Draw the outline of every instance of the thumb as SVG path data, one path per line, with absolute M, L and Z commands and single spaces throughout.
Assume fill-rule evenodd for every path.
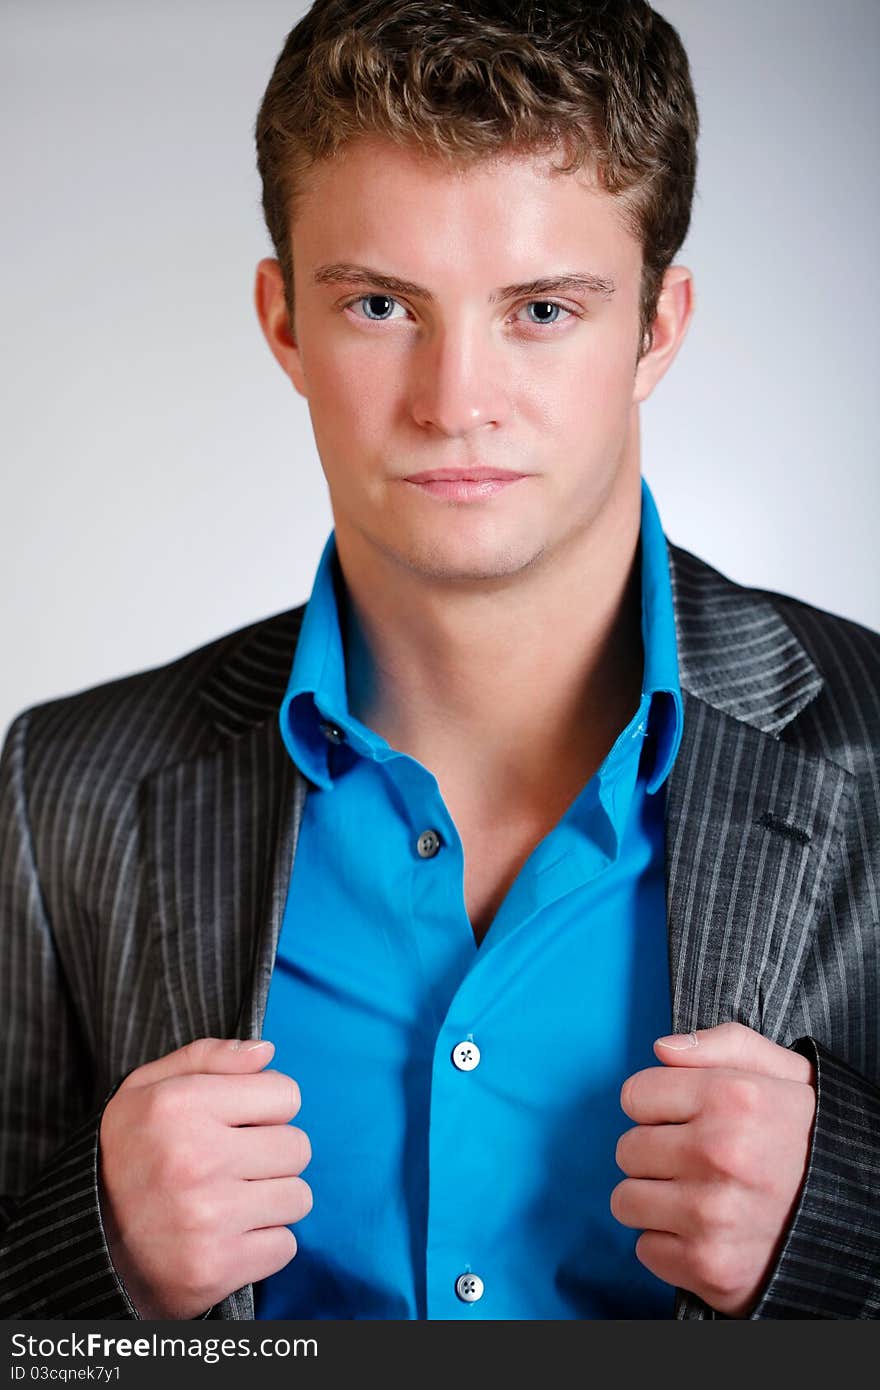
M 206 1037 L 196 1039 L 172 1052 L 139 1067 L 126 1079 L 125 1086 L 153 1084 L 169 1077 L 201 1073 L 246 1073 L 261 1070 L 273 1057 L 275 1043 L 253 1039 L 223 1039 Z
M 782 1079 L 814 1083 L 814 1068 L 809 1059 L 775 1043 L 742 1023 L 731 1021 L 706 1029 L 658 1038 L 654 1043 L 655 1054 L 665 1065 L 676 1066 L 727 1068 L 758 1073 Z

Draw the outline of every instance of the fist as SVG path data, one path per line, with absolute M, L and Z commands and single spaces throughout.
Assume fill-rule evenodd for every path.
M 102 1218 L 112 1261 L 142 1319 L 189 1319 L 199 1316 L 238 1287 L 276 1273 L 294 1257 L 298 1243 L 288 1227 L 312 1210 L 312 1192 L 300 1174 L 312 1158 L 306 1132 L 289 1124 L 301 1106 L 297 1081 L 276 1070 L 263 1070 L 275 1051 L 273 1043 L 201 1038 L 130 1073 L 105 1107 L 99 1129 L 99 1194 Z
M 622 1135 L 616 1150 L 616 1163 L 629 1176 L 611 1192 L 611 1212 L 623 1225 L 643 1230 L 635 1246 L 636 1258 L 657 1277 L 694 1292 L 714 1309 L 732 1317 L 747 1317 L 772 1271 L 803 1186 L 816 1104 L 814 1068 L 809 1059 L 776 1044 L 740 1023 L 730 1022 L 708 1029 L 655 1041 L 655 1053 L 665 1066 L 638 1071 L 623 1083 L 621 1108 L 637 1124 Z

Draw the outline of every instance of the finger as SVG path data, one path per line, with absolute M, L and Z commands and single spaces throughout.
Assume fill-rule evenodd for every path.
M 689 1258 L 687 1241 L 677 1234 L 652 1230 L 644 1230 L 635 1243 L 635 1253 L 641 1264 L 657 1277 L 669 1284 L 693 1291 L 695 1282 L 692 1262 Z
M 638 1229 L 649 1229 L 670 1232 L 681 1235 L 687 1233 L 690 1227 L 682 1193 L 686 1186 L 679 1181 L 630 1178 L 626 1178 L 613 1189 L 610 1200 L 611 1213 L 622 1225 Z
M 301 1097 L 298 1083 L 285 1073 L 270 1069 L 256 1074 L 236 1076 L 203 1074 L 185 1077 L 173 1077 L 161 1083 L 166 1103 L 174 1105 L 174 1097 L 183 1109 L 191 1110 L 195 1101 L 222 1124 L 236 1126 L 284 1124 L 293 1119 L 300 1109 Z
M 299 1174 L 307 1167 L 312 1155 L 310 1140 L 305 1130 L 291 1124 L 275 1125 L 241 1126 L 230 1129 L 230 1171 L 232 1176 L 249 1179 L 272 1178 Z
M 243 1232 L 235 1241 L 235 1276 L 242 1281 L 239 1287 L 262 1280 L 286 1266 L 297 1252 L 297 1240 L 292 1230 L 286 1224 Z
M 694 1069 L 671 1069 L 657 1067 L 647 1068 L 635 1073 L 624 1081 L 620 1095 L 620 1104 L 625 1114 L 638 1123 L 648 1125 L 685 1123 L 698 1115 L 704 1103 L 708 1088 L 713 1084 L 713 1074 Z
M 172 1077 L 205 1073 L 253 1073 L 267 1065 L 274 1053 L 274 1043 L 255 1039 L 234 1039 L 198 1038 L 172 1052 L 140 1066 L 123 1081 L 121 1089 L 133 1089 Z
M 693 1143 L 690 1124 L 656 1124 L 652 1125 L 637 1125 L 620 1136 L 615 1150 L 615 1162 L 628 1177 L 637 1178 L 670 1179 L 684 1176 L 688 1169 L 688 1156 Z
M 738 1022 L 726 1022 L 715 1027 L 656 1039 L 654 1045 L 655 1055 L 668 1067 L 725 1067 L 756 1072 L 781 1079 L 815 1084 L 815 1068 L 809 1059 L 764 1037 L 756 1031 Z
M 237 1184 L 240 1193 L 239 1230 L 243 1231 L 296 1223 L 302 1219 L 311 1211 L 313 1204 L 313 1194 L 310 1186 L 306 1180 L 298 1176 L 291 1176 L 245 1182 Z

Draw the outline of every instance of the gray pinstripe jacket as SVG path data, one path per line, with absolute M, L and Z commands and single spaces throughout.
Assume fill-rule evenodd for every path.
M 129 1070 L 198 1036 L 259 1036 L 306 787 L 280 742 L 277 715 L 303 610 L 299 607 L 223 637 L 171 663 L 24 711 L 7 732 L 0 768 L 0 1317 L 137 1318 L 106 1250 L 96 1180 L 98 1126 L 107 1100 Z M 666 788 L 668 942 L 673 1029 L 686 1032 L 734 1018 L 813 1059 L 817 1069 L 818 1099 L 807 1172 L 798 1205 L 751 1317 L 876 1318 L 880 1313 L 880 775 L 880 635 L 785 595 L 739 586 L 684 549 L 668 545 L 685 714 L 683 742 Z M 254 1317 L 251 1285 L 231 1293 L 207 1315 L 225 1320 Z M 677 1290 L 678 1318 L 718 1317 L 694 1295 Z

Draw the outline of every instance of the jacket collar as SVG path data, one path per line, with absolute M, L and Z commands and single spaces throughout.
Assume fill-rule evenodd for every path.
M 766 592 L 736 584 L 690 552 L 668 542 L 681 686 L 718 711 L 775 737 L 822 691 L 823 677 Z

